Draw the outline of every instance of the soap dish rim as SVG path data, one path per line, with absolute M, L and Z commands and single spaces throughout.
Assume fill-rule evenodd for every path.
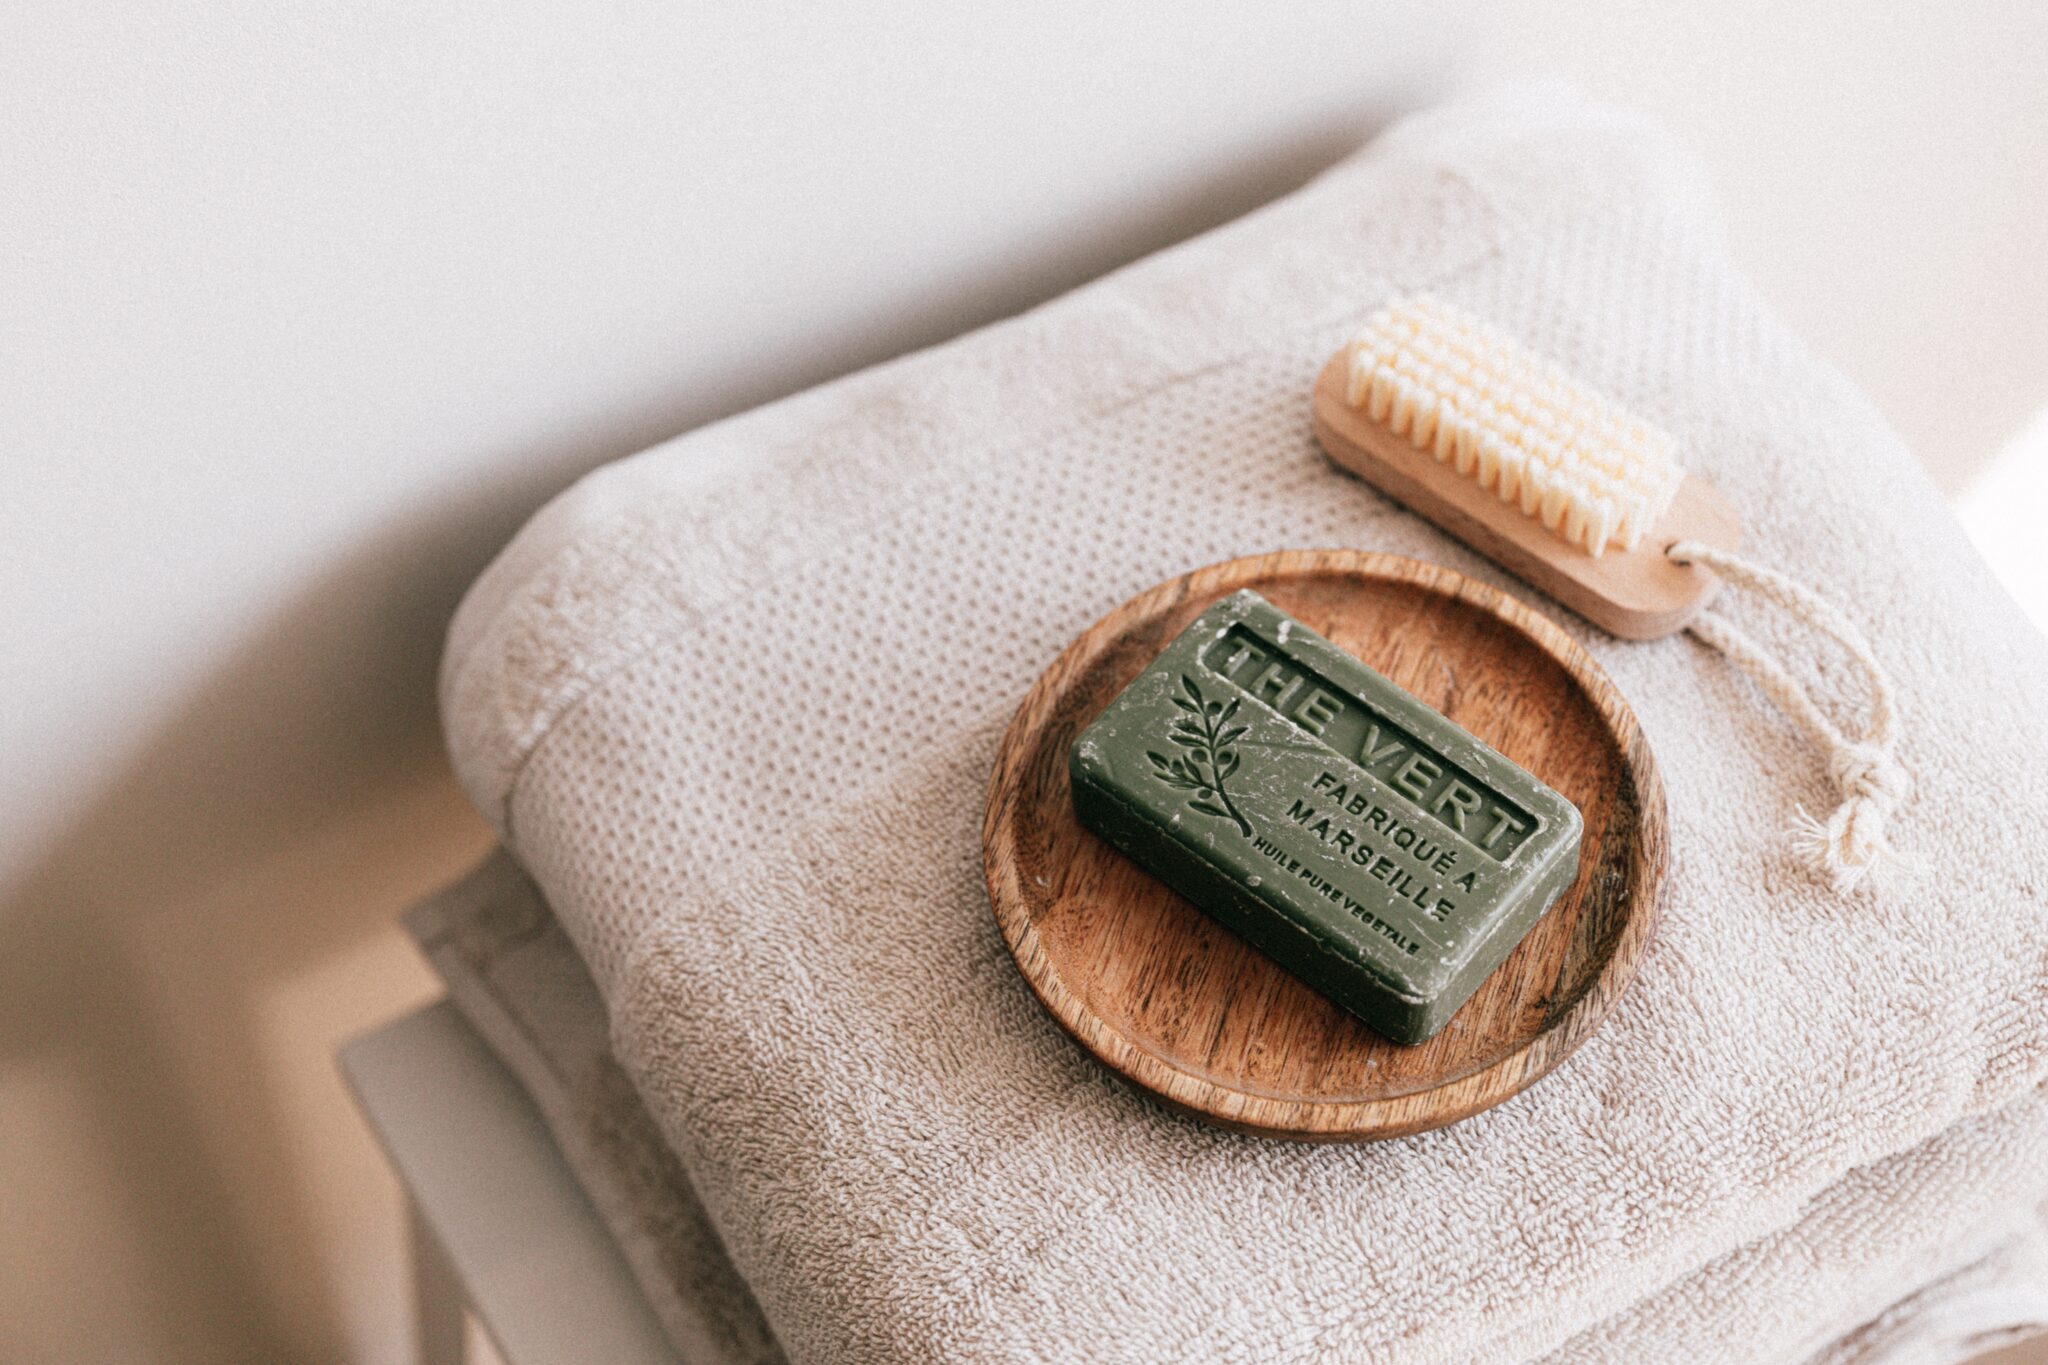
M 983 825 L 983 864 L 989 900 L 1006 945 L 1034 995 L 1059 1026 L 1097 1060 L 1151 1097 L 1194 1118 L 1253 1135 L 1313 1142 L 1363 1142 L 1406 1136 L 1457 1122 L 1508 1100 L 1548 1074 L 1601 1026 L 1629 985 L 1655 932 L 1668 856 L 1666 797 L 1657 765 L 1633 710 L 1590 654 L 1556 623 L 1510 594 L 1446 568 L 1392 553 L 1340 550 L 1283 550 L 1212 564 L 1156 585 L 1129 599 L 1081 632 L 1034 683 L 1003 734 L 988 789 Z M 1528 636 L 1570 674 L 1605 723 L 1637 790 L 1639 816 L 1629 875 L 1633 893 L 1611 954 L 1576 1002 L 1542 1031 L 1480 1068 L 1429 1087 L 1370 1099 L 1309 1099 L 1231 1088 L 1145 1049 L 1092 1010 L 1064 983 L 1038 937 L 1015 849 L 1015 773 L 1022 771 L 1065 687 L 1081 678 L 1103 650 L 1152 618 L 1198 603 L 1195 615 L 1234 591 L 1282 576 L 1335 574 L 1390 581 L 1460 598 Z

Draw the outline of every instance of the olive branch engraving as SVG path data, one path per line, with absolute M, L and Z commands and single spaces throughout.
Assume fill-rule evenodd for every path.
M 1239 701 L 1233 698 L 1227 705 L 1206 699 L 1190 675 L 1181 675 L 1184 694 L 1172 697 L 1173 704 L 1186 715 L 1176 720 L 1167 738 L 1186 753 L 1172 758 L 1150 750 L 1146 755 L 1159 779 L 1170 786 L 1195 792 L 1187 804 L 1196 811 L 1233 820 L 1245 838 L 1253 835 L 1252 827 L 1234 804 L 1224 783 L 1239 767 L 1238 753 L 1230 746 L 1246 734 L 1249 726 L 1229 724 L 1239 710 Z

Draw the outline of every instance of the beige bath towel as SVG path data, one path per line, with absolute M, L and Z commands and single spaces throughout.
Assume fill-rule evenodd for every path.
M 688 436 L 597 474 L 543 512 L 478 584 L 452 630 L 443 701 L 460 774 L 544 890 L 604 995 L 615 1048 L 784 1351 L 801 1360 L 1511 1359 L 1600 1344 L 1640 1304 L 1728 1267 L 1734 1309 L 1792 1265 L 1814 1288 L 1745 1319 L 1704 1311 L 1694 1331 L 1741 1354 L 1797 1359 L 1887 1307 L 1927 1233 L 1866 1191 L 1818 1248 L 1798 1242 L 1807 1212 L 1855 1179 L 1983 1129 L 1965 1157 L 1916 1165 L 1952 1208 L 2033 1207 L 2043 1186 L 2038 1090 L 2048 1073 L 2048 652 L 1976 562 L 1916 467 L 1856 393 L 1789 338 L 1722 263 L 1697 179 L 1655 133 L 1546 93 L 1479 102 L 1410 121 L 1297 196 L 1014 321 Z M 1831 797 L 1803 738 L 1718 657 L 1686 638 L 1626 645 L 1570 622 L 1637 708 L 1670 786 L 1674 855 L 1661 937 L 1604 1032 L 1536 1089 L 1457 1128 L 1366 1148 L 1304 1148 L 1223 1134 L 1162 1111 L 1091 1066 L 1037 1009 L 1001 948 L 978 883 L 980 797 L 998 733 L 1028 683 L 1074 633 L 1134 591 L 1200 563 L 1289 545 L 1400 550 L 1505 583 L 1491 567 L 1326 465 L 1308 434 L 1306 392 L 1322 359 L 1389 292 L 1427 288 L 1495 321 L 1678 435 L 1687 457 L 1742 509 L 1754 554 L 1833 594 L 1893 666 L 1916 793 L 1896 839 L 1920 870 L 1903 889 L 1846 901 L 1814 882 L 1782 847 L 1787 817 Z M 1762 616 L 1750 623 L 1844 707 L 1855 681 L 1796 631 Z
M 610 1051 L 602 1000 L 534 884 L 500 851 L 465 879 L 407 912 L 406 926 L 443 982 L 453 1003 L 524 1087 L 686 1365 L 774 1365 L 784 1359 L 684 1174 Z
M 1966 1122 L 1920 1147 L 1854 1172 L 1811 1200 L 1797 1224 L 1730 1255 L 1563 1345 L 1555 1360 L 1628 1362 L 1774 1358 L 1781 1334 L 1806 1322 L 1855 1322 L 1813 1357 L 1814 1365 L 1914 1365 L 1962 1360 L 2010 1339 L 2048 1330 L 2048 1210 L 2007 1201 L 2039 1180 L 2044 1107 L 2038 1098 L 2007 1115 Z M 733 1269 L 702 1207 L 611 1053 L 595 986 L 531 880 L 501 851 L 460 883 L 411 911 L 406 921 L 458 1006 L 524 1085 L 615 1238 L 686 1365 L 764 1365 L 781 1360 L 757 1305 Z M 1894 1292 L 1900 1296 L 1872 1315 L 1867 1306 Z

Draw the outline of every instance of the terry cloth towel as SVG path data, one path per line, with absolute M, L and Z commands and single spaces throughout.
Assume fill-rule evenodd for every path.
M 1812 1199 L 1796 1225 L 1725 1258 L 1564 1345 L 1555 1360 L 1765 1359 L 1784 1324 L 1843 1317 L 1838 1300 L 1868 1301 L 1881 1285 L 1903 1296 L 1817 1353 L 1814 1365 L 1912 1365 L 1956 1361 L 2048 1328 L 2048 1207 L 2020 1216 L 1997 1206 L 1999 1179 L 2041 1156 L 2031 1119 L 2016 1124 L 1970 1121 L 1917 1149 L 1850 1174 Z M 594 984 L 531 881 L 500 851 L 462 882 L 410 912 L 406 921 L 461 1010 L 533 1097 L 559 1147 L 617 1241 L 682 1359 L 692 1365 L 762 1365 L 783 1359 L 698 1200 L 609 1050 Z M 1957 1187 L 1978 1195 L 1958 1202 Z
M 500 851 L 455 885 L 412 908 L 405 925 L 447 988 L 450 1000 L 530 1096 L 562 1155 L 614 1239 L 672 1345 L 688 1365 L 779 1365 L 784 1359 L 694 1192 L 610 1050 L 603 1005 L 587 972 L 536 889 L 514 861 Z
M 2048 1057 L 2048 651 L 1977 561 L 1916 466 L 1860 396 L 1789 337 L 1723 262 L 1699 179 L 1655 132 L 1548 91 L 1458 105 L 1405 123 L 1295 196 L 1012 321 L 694 433 L 594 474 L 543 512 L 479 581 L 452 626 L 442 698 L 458 773 L 552 904 L 604 997 L 615 1048 L 783 1348 L 794 1360 L 1509 1359 L 1555 1351 L 1662 1291 L 1790 1231 L 1825 1190 L 1974 1123 L 1993 1126 L 2012 1153 L 2033 1152 Z M 1831 795 L 1803 736 L 1720 657 L 1688 638 L 1622 643 L 1567 619 L 1636 708 L 1669 786 L 1673 858 L 1660 937 L 1604 1030 L 1555 1074 L 1508 1104 L 1449 1129 L 1372 1147 L 1310 1148 L 1236 1136 L 1167 1112 L 1105 1076 L 1034 1005 L 993 928 L 978 873 L 982 791 L 1001 729 L 1029 683 L 1075 633 L 1136 591 L 1201 563 L 1284 546 L 1347 545 L 1408 553 L 1525 592 L 1457 544 L 1329 466 L 1310 438 L 1307 395 L 1319 365 L 1391 293 L 1427 289 L 1491 320 L 1677 435 L 1687 459 L 1741 509 L 1755 556 L 1831 593 L 1890 663 L 1914 798 L 1893 840 L 1920 868 L 1908 887 L 1845 900 L 1815 882 L 1783 844 L 1786 819 Z M 1852 678 L 1802 631 L 1758 612 L 1744 623 L 1805 666 L 1828 705 L 1853 706 Z M 1820 1312 L 1775 1320 L 1763 1357 L 1819 1350 L 1839 1327 Z M 1869 1206 L 1839 1256 L 1876 1258 L 1908 1232 Z M 1895 1296 L 1846 1273 L 1828 1312 L 1861 1322 Z M 2003 1201 L 2031 1208 L 2047 1175 L 2031 1157 L 2001 1171 Z M 1950 1170 L 1953 1200 L 1988 1199 L 1968 1168 Z

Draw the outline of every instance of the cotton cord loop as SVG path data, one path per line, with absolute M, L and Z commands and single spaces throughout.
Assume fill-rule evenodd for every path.
M 1861 630 L 1829 602 L 1780 573 L 1722 549 L 1682 540 L 1665 551 L 1673 562 L 1707 567 L 1729 584 L 1751 592 L 1828 635 L 1844 647 L 1866 675 L 1871 693 L 1870 722 L 1862 736 L 1848 734 L 1820 710 L 1805 687 L 1769 652 L 1727 618 L 1714 611 L 1702 612 L 1687 629 L 1738 665 L 1827 752 L 1830 774 L 1840 794 L 1839 804 L 1824 822 L 1801 809 L 1793 822 L 1794 845 L 1838 893 L 1848 894 L 1868 884 L 1898 858 L 1885 837 L 1887 823 L 1910 793 L 1910 777 L 1894 755 L 1898 714 L 1889 678 Z

